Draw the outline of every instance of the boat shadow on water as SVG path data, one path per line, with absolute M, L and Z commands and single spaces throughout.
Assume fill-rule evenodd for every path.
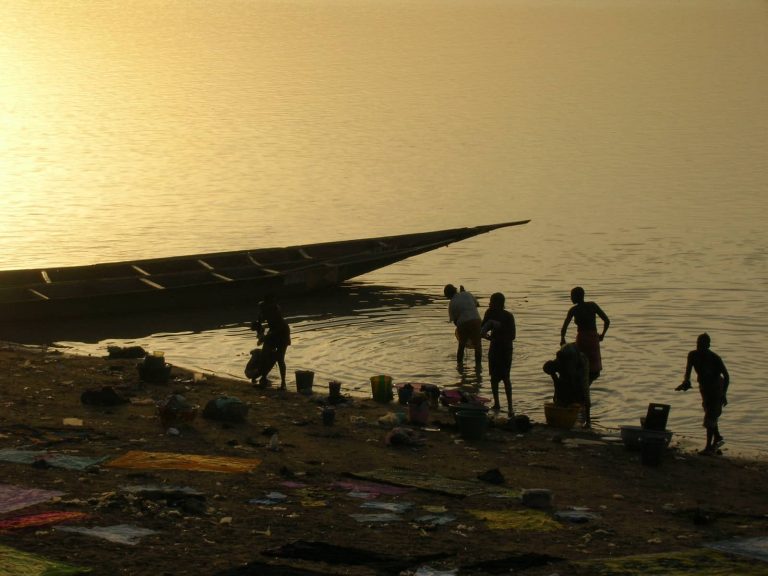
M 44 345 L 62 341 L 92 343 L 98 343 L 107 339 L 138 339 L 161 333 L 198 333 L 241 325 L 248 325 L 257 315 L 258 301 L 219 306 L 214 308 L 144 312 L 121 316 L 72 318 L 48 320 L 20 320 L 3 323 L 0 327 L 0 340 L 32 345 Z M 398 287 L 367 284 L 362 282 L 349 282 L 342 285 L 321 290 L 308 295 L 287 297 L 283 303 L 289 321 L 320 321 L 333 318 L 355 316 L 377 310 L 397 310 L 428 305 L 440 296 L 409 291 Z

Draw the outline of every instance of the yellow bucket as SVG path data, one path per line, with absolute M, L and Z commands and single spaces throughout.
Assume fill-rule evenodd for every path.
M 389 403 L 393 398 L 392 381 L 392 377 L 387 375 L 379 375 L 370 377 L 373 399 L 378 402 Z
M 557 406 L 550 402 L 546 402 L 544 408 L 546 421 L 549 426 L 560 428 L 569 429 L 574 426 L 581 409 L 581 405 L 575 404 L 565 407 L 561 406 Z

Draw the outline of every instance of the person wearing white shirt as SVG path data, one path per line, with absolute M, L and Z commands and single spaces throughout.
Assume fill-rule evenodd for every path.
M 468 342 L 474 347 L 476 371 L 480 372 L 482 361 L 481 326 L 481 318 L 478 309 L 478 302 L 470 292 L 464 290 L 462 285 L 458 291 L 452 284 L 447 284 L 444 289 L 444 296 L 450 300 L 448 309 L 450 321 L 456 325 L 456 336 L 458 340 L 458 344 L 456 356 L 457 367 L 460 371 L 463 367 L 464 352 Z

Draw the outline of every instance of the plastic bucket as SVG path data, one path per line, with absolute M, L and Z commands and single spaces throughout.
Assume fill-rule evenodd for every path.
M 475 410 L 460 410 L 456 412 L 456 421 L 462 438 L 466 440 L 480 440 L 484 438 L 488 424 L 488 420 L 485 411 Z
M 388 403 L 393 399 L 392 382 L 392 377 L 387 375 L 377 375 L 370 378 L 373 399 L 378 402 Z
M 554 427 L 568 429 L 573 427 L 579 414 L 581 407 L 579 404 L 573 404 L 569 406 L 557 406 L 550 402 L 544 404 L 545 417 L 547 424 Z
M 306 395 L 311 395 L 314 376 L 314 372 L 305 370 L 298 370 L 295 372 L 297 391 L 298 393 Z
M 417 425 L 426 425 L 429 420 L 430 406 L 428 401 L 424 400 L 425 401 L 411 402 L 409 405 L 409 423 Z
M 461 403 L 457 404 L 449 405 L 448 409 L 458 427 L 458 419 L 457 415 L 459 411 L 472 412 L 476 412 L 483 415 L 487 415 L 488 409 L 485 405 L 480 404 L 468 403 Z

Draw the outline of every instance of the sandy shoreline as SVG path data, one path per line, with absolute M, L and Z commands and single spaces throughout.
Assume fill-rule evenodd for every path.
M 638 554 L 684 555 L 692 574 L 702 573 L 703 563 L 725 562 L 737 573 L 746 573 L 739 556 L 712 552 L 705 544 L 763 536 L 768 528 L 768 496 L 764 490 L 768 462 L 730 457 L 706 457 L 669 449 L 658 466 L 643 466 L 638 453 L 594 433 L 556 429 L 537 423 L 529 433 L 512 432 L 498 422 L 480 441 L 463 440 L 444 406 L 431 412 L 428 427 L 411 427 L 418 444 L 394 446 L 385 443 L 391 427 L 378 421 L 404 407 L 355 399 L 336 406 L 334 425 L 324 426 L 321 413 L 328 391 L 316 388 L 314 397 L 255 388 L 244 382 L 212 376 L 198 377 L 174 366 L 169 384 L 142 383 L 134 360 L 68 355 L 54 349 L 37 349 L 5 344 L 0 347 L 0 367 L 6 376 L 0 394 L 0 449 L 104 460 L 87 470 L 48 465 L 0 461 L 4 486 L 62 492 L 58 497 L 0 513 L 12 528 L 0 533 L 0 544 L 29 557 L 90 569 L 90 574 L 414 574 L 427 565 L 460 574 L 503 574 L 513 567 L 523 574 L 619 574 L 605 563 Z M 217 396 L 235 396 L 249 406 L 244 423 L 228 423 L 197 417 L 173 435 L 160 425 L 155 404 L 175 392 L 201 407 Z M 244 469 L 217 472 L 192 469 L 112 466 L 128 453 L 181 455 L 244 463 Z M 91 535 L 57 529 L 64 525 L 81 529 L 125 525 L 152 531 L 132 545 L 109 542 Z M 85 406 L 81 401 L 82 391 L 109 386 L 131 402 L 116 406 Z M 61 524 L 12 526 L 17 518 L 53 512 L 82 514 Z M 522 504 L 521 489 L 550 490 L 553 504 L 540 510 Z M 749 573 L 768 574 L 762 562 L 749 562 Z M 163 487 L 159 496 L 142 490 L 148 486 Z M 195 494 L 187 497 L 172 492 L 180 487 Z M 363 481 L 371 483 L 364 497 L 358 488 Z

